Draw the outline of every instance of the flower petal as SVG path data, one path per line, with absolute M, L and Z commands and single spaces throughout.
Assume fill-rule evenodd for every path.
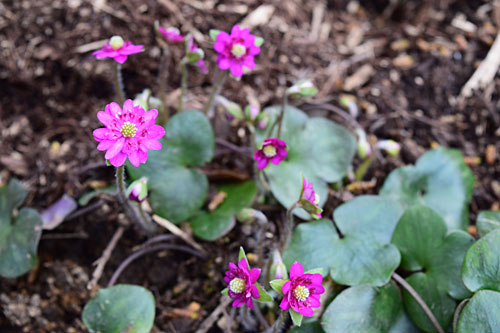
M 296 261 L 291 265 L 290 272 L 290 279 L 293 280 L 294 278 L 302 276 L 304 273 L 303 267 L 300 263 Z
M 108 150 L 110 148 L 114 145 L 115 141 L 113 140 L 104 140 L 100 142 L 97 147 L 97 150 L 102 151 Z
M 250 272 L 250 277 L 251 283 L 256 283 L 260 275 L 261 271 L 261 269 L 259 268 L 252 268 Z
M 123 138 L 119 138 L 110 149 L 106 152 L 105 157 L 108 160 L 110 160 L 118 154 L 122 149 L 124 145 L 125 141 L 125 139 Z
M 280 304 L 280 308 L 285 311 L 289 309 L 290 307 L 290 305 L 287 298 L 285 297 L 284 297 L 281 302 Z
M 284 295 L 287 295 L 289 293 L 291 286 L 291 281 L 288 281 L 284 283 L 282 287 L 282 291 Z
M 113 157 L 114 158 L 109 159 L 109 161 L 113 166 L 118 167 L 124 164 L 124 163 L 126 159 L 127 155 L 121 152 L 118 153 L 118 154 Z

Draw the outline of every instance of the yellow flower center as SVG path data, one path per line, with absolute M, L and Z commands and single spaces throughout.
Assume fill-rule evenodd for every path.
M 122 126 L 120 133 L 125 137 L 130 138 L 135 137 L 137 130 L 137 129 L 135 125 L 129 122 L 125 122 Z
M 236 58 L 240 58 L 242 56 L 246 53 L 246 48 L 244 45 L 240 44 L 236 44 L 232 46 L 231 52 Z
M 272 145 L 266 145 L 263 149 L 263 153 L 264 153 L 266 157 L 274 157 L 276 154 L 276 148 Z
M 122 37 L 118 36 L 112 36 L 110 40 L 110 46 L 115 50 L 116 50 L 122 47 L 124 43 L 124 41 Z
M 241 293 L 245 290 L 246 284 L 244 280 L 240 278 L 233 278 L 235 279 L 231 280 L 229 287 L 231 291 L 237 294 Z
M 293 294 L 296 299 L 300 301 L 304 301 L 308 298 L 310 294 L 309 289 L 304 286 L 300 285 L 294 289 Z

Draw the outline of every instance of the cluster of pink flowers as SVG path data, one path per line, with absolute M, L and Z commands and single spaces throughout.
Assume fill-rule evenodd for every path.
M 288 155 L 287 146 L 285 141 L 275 138 L 268 138 L 264 140 L 261 148 L 254 153 L 254 160 L 257 161 L 257 167 L 262 170 L 266 168 L 269 162 L 277 165 Z
M 125 41 L 119 36 L 114 36 L 99 50 L 92 53 L 95 57 L 99 59 L 106 58 L 113 58 L 117 63 L 123 64 L 127 59 L 129 55 L 141 52 L 143 49 L 143 45 L 135 45 L 130 41 Z
M 188 41 L 188 52 L 195 53 L 201 52 L 200 58 L 194 64 L 204 73 L 205 73 L 207 72 L 207 68 L 204 61 L 203 56 L 203 52 L 199 48 L 194 41 L 193 37 L 191 36 Z
M 239 307 L 246 304 L 249 308 L 253 309 L 253 302 L 252 297 L 257 300 L 260 296 L 259 291 L 256 285 L 258 279 L 260 275 L 261 270 L 258 268 L 249 269 L 247 262 L 245 258 L 241 258 L 237 266 L 231 262 L 229 264 L 229 271 L 226 272 L 224 280 L 228 285 L 228 294 L 230 298 L 234 299 L 233 306 L 235 307 Z
M 249 28 L 241 28 L 238 24 L 232 27 L 231 34 L 224 32 L 218 32 L 214 47 L 215 51 L 219 53 L 217 57 L 217 63 L 220 69 L 225 70 L 230 69 L 231 74 L 236 77 L 241 77 L 243 74 L 243 67 L 250 69 L 255 68 L 254 56 L 260 53 L 260 46 L 255 45 L 256 37 L 250 33 Z
M 122 166 L 127 158 L 127 156 L 132 165 L 137 167 L 142 163 L 146 162 L 148 155 L 148 150 L 160 150 L 163 146 L 158 140 L 164 136 L 165 132 L 163 127 L 155 124 L 158 112 L 155 108 L 147 112 L 140 106 L 134 105 L 133 101 L 129 99 L 123 105 L 123 110 L 115 101 L 105 106 L 105 110 L 97 112 L 97 117 L 105 127 L 94 130 L 93 134 L 96 141 L 100 142 L 96 149 L 103 151 L 107 150 L 105 157 L 114 167 Z

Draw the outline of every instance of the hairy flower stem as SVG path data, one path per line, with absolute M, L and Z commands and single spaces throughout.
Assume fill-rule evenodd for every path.
M 117 95 L 118 101 L 120 105 L 124 105 L 123 104 L 125 100 L 125 96 L 122 73 L 121 68 L 121 64 L 117 63 L 116 62 L 116 66 L 113 67 L 114 75 L 114 80 L 115 90 Z
M 215 98 L 219 93 L 223 85 L 227 75 L 228 71 L 226 69 L 225 71 L 219 72 L 219 74 L 213 87 L 207 103 L 204 109 L 204 113 L 207 115 L 211 112 L 214 104 L 214 100 Z
M 117 167 L 116 174 L 116 178 L 118 197 L 120 202 L 124 208 L 125 212 L 130 219 L 132 221 L 136 223 L 148 234 L 154 234 L 155 230 L 156 229 L 154 225 L 142 209 L 138 210 L 134 207 L 131 204 L 127 197 L 125 188 L 124 173 L 124 165 Z
M 269 332 L 273 333 L 277 333 L 282 331 L 281 330 L 285 320 L 285 315 L 286 311 L 282 311 L 280 308 L 280 313 L 278 317 L 271 328 L 270 328 Z
M 287 104 L 288 95 L 286 91 L 284 92 L 282 103 L 279 117 L 277 121 L 278 123 L 278 127 L 277 138 L 280 139 L 281 139 L 281 134 L 282 124 L 284 116 L 285 111 Z
M 283 253 L 285 248 L 286 248 L 293 232 L 294 227 L 295 223 L 293 214 L 293 210 L 296 208 L 300 207 L 300 203 L 299 202 L 295 202 L 287 211 L 286 215 L 287 219 L 287 223 L 284 225 L 286 225 L 284 229 L 284 239 L 281 248 L 281 253 Z
M 159 78 L 159 92 L 161 103 L 161 113 L 163 118 L 162 121 L 164 127 L 167 122 L 169 117 L 168 110 L 166 102 L 167 78 L 168 69 L 170 60 L 170 54 L 168 44 L 165 44 L 162 50 L 162 56 L 160 70 L 158 80 Z
M 401 276 L 396 273 L 392 273 L 392 278 L 398 283 L 405 289 L 406 289 L 419 305 L 432 323 L 438 332 L 439 333 L 444 333 L 443 329 L 437 320 L 434 315 L 425 302 L 411 285 L 406 282 Z
M 178 108 L 177 112 L 181 112 L 183 109 L 184 97 L 186 93 L 187 87 L 187 62 L 183 60 L 181 62 L 181 92 L 179 97 Z

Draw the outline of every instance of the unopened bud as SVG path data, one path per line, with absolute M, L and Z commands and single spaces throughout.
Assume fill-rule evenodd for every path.
M 127 190 L 127 194 L 129 198 L 131 201 L 135 201 L 139 203 L 144 201 L 146 198 L 148 193 L 147 190 L 147 179 L 143 177 L 135 181 L 130 184 Z
M 362 129 L 358 128 L 356 131 L 358 137 L 358 141 L 357 148 L 358 155 L 361 159 L 365 159 L 367 157 L 371 155 L 371 149 L 370 145 L 367 140 L 366 135 L 366 134 Z
M 296 98 L 301 97 L 311 97 L 315 95 L 318 91 L 318 90 L 314 85 L 312 81 L 308 79 L 304 79 L 306 80 L 301 80 L 289 88 L 287 90 L 287 94 L 296 97 Z
M 288 276 L 286 267 L 284 263 L 278 250 L 274 250 L 272 256 L 273 259 L 272 264 L 270 269 L 270 273 L 271 279 L 284 279 L 284 280 L 288 279 Z
M 231 116 L 239 120 L 242 120 L 244 116 L 243 115 L 243 111 L 241 107 L 237 104 L 233 102 L 222 96 L 217 96 L 216 99 L 216 103 L 222 105 Z
M 236 216 L 237 220 L 238 220 L 245 223 L 250 222 L 252 222 L 255 218 L 255 210 L 251 208 L 243 208 Z
M 265 130 L 267 127 L 269 122 L 269 118 L 268 114 L 264 113 L 260 113 L 257 118 L 257 127 L 261 130 Z
M 393 140 L 389 139 L 390 140 L 384 140 L 377 142 L 376 147 L 381 150 L 384 150 L 388 154 L 393 157 L 398 156 L 401 148 L 400 144 Z
M 260 112 L 259 107 L 252 105 L 248 105 L 245 109 L 245 113 L 247 120 L 252 122 L 255 121 Z

